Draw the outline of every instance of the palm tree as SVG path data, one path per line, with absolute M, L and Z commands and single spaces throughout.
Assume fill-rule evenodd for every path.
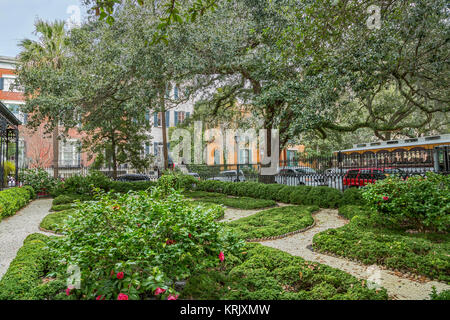
M 19 55 L 19 61 L 28 67 L 32 68 L 37 66 L 46 65 L 56 69 L 62 68 L 63 61 L 67 53 L 68 36 L 64 28 L 65 24 L 63 21 L 48 22 L 41 20 L 37 20 L 35 23 L 35 34 L 40 38 L 36 41 L 28 39 L 22 40 L 19 45 L 22 49 Z M 54 177 L 58 179 L 59 171 L 59 142 L 58 138 L 59 134 L 58 125 L 58 119 L 53 119 L 53 159 Z

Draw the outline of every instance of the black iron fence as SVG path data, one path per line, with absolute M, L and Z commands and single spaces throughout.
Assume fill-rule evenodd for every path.
M 294 159 L 279 162 L 275 175 L 265 176 L 261 174 L 263 165 L 258 163 L 252 164 L 235 164 L 203 165 L 189 164 L 179 167 L 185 172 L 196 173 L 203 180 L 214 180 L 236 182 L 249 181 L 253 182 L 276 183 L 293 186 L 303 185 L 314 186 L 327 186 L 342 190 L 351 187 L 360 187 L 395 174 L 405 179 L 413 175 L 424 175 L 430 171 L 445 174 L 450 174 L 450 145 L 430 150 L 419 150 L 409 151 L 399 150 L 390 152 L 386 151 L 347 154 L 339 153 L 329 156 L 309 156 L 303 155 Z M 59 178 L 64 179 L 77 175 L 85 176 L 90 173 L 90 168 L 84 167 L 60 167 L 59 172 Z M 137 172 L 127 169 L 117 171 L 118 176 Z M 106 169 L 100 171 L 106 175 L 112 177 L 114 171 Z M 49 175 L 53 176 L 53 168 L 45 168 Z M 147 173 L 155 179 L 160 175 L 153 172 Z M 15 180 L 10 186 L 16 185 Z
M 302 156 L 295 159 L 279 162 L 276 174 L 270 177 L 261 175 L 261 164 L 239 164 L 207 165 L 187 165 L 188 172 L 199 174 L 201 179 L 237 182 L 248 181 L 256 181 L 268 183 L 276 183 L 294 186 L 300 185 L 319 186 L 327 186 L 342 190 L 351 187 L 360 187 L 392 175 L 399 176 L 404 179 L 413 175 L 424 175 L 430 171 L 446 174 L 450 173 L 449 165 L 450 161 L 449 155 L 450 147 L 440 148 L 441 149 L 408 151 L 400 150 L 391 152 L 385 151 L 348 154 L 338 153 L 331 156 Z

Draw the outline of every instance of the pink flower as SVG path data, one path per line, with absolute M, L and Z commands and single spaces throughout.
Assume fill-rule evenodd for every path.
M 220 252 L 219 257 L 220 261 L 223 262 L 225 258 L 224 253 L 222 252 Z
M 124 278 L 124 272 L 118 272 L 116 276 L 118 277 L 116 278 L 120 280 Z
M 104 299 L 106 298 L 101 295 L 100 295 L 96 297 L 96 300 L 106 300 Z
M 117 300 L 128 300 L 128 295 L 121 293 L 119 293 Z
M 170 294 L 167 299 L 168 300 L 177 300 L 179 295 L 174 295 Z
M 74 289 L 74 287 L 72 286 L 68 286 L 68 287 L 65 291 L 67 296 L 69 296 L 72 289 Z
M 385 201 L 389 200 L 389 197 L 387 196 L 383 196 L 383 200 Z
M 167 290 L 158 287 L 155 291 L 155 295 L 158 295 L 163 293 Z

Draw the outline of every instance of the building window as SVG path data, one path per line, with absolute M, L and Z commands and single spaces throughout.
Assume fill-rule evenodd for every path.
M 179 90 L 177 84 L 174 88 L 174 99 L 177 100 L 179 99 Z
M 18 120 L 22 122 L 23 125 L 27 124 L 27 116 L 29 116 L 25 113 L 22 113 L 20 110 L 20 105 L 12 104 L 6 104 L 7 108 L 11 111 Z
M 250 150 L 248 149 L 240 149 L 239 152 L 239 156 L 238 163 L 241 164 L 250 164 L 251 159 L 250 158 Z
M 287 150 L 287 158 L 288 166 L 294 166 L 297 156 L 297 151 L 295 150 Z
M 174 112 L 175 116 L 175 126 L 177 126 L 179 124 L 183 123 L 186 118 L 186 112 L 182 111 L 177 112 L 177 111 Z
M 214 165 L 219 165 L 220 163 L 220 152 L 217 148 L 214 152 Z
M 62 167 L 81 167 L 81 144 L 79 140 L 75 139 L 64 141 L 60 141 L 59 150 L 59 165 Z

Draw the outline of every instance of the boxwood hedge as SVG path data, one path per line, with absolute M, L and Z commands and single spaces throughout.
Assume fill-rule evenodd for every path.
M 185 299 L 208 300 L 212 299 L 237 300 L 271 300 L 275 299 L 292 300 L 386 300 L 388 297 L 385 289 L 369 289 L 366 283 L 342 271 L 320 264 L 306 261 L 300 257 L 293 256 L 285 252 L 258 244 L 247 243 L 242 253 L 238 256 L 226 255 L 223 268 L 217 269 L 211 269 L 197 274 L 189 279 L 181 297 Z
M 36 194 L 33 188 L 29 186 L 22 187 L 16 187 L 0 191 L 0 221 L 2 218 L 14 215 L 15 213 L 27 204 L 30 200 L 35 198 Z
M 236 196 L 241 196 L 265 199 L 300 205 L 317 205 L 323 208 L 336 208 L 340 206 L 343 198 L 343 193 L 337 189 L 324 186 L 315 187 L 302 185 L 300 186 L 288 186 L 280 184 L 266 184 L 254 182 L 227 182 L 211 180 L 198 182 L 196 190 L 219 193 Z M 346 203 L 351 202 L 351 199 L 359 199 L 359 196 L 354 195 L 354 191 L 349 191 L 346 197 Z

